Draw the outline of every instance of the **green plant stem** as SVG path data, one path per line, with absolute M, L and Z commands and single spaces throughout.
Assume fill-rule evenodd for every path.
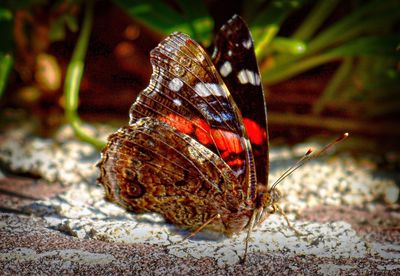
M 330 53 L 326 53 L 316 56 L 312 56 L 298 62 L 289 62 L 273 69 L 266 71 L 265 69 L 262 73 L 262 78 L 265 84 L 270 85 L 289 78 L 295 75 L 305 71 L 312 68 L 334 60 L 338 58 L 338 55 Z
M 11 54 L 7 54 L 3 55 L 0 54 L 0 98 L 1 98 L 5 90 L 7 84 L 8 76 L 11 70 L 13 63 L 13 58 Z
M 279 26 L 277 25 L 270 25 L 264 29 L 263 34 L 258 43 L 255 49 L 255 53 L 258 59 L 261 59 L 265 52 L 265 50 L 277 33 L 279 29 Z
M 317 30 L 325 20 L 331 13 L 333 8 L 334 8 L 340 0 L 332 0 L 330 1 L 321 1 L 317 2 L 309 14 L 306 18 L 301 25 L 293 35 L 292 38 L 300 40 L 307 40 L 314 35 Z
M 308 43 L 305 55 L 296 56 L 278 55 L 275 60 L 276 64 L 292 64 L 298 62 L 306 56 L 309 56 L 318 54 L 323 50 L 328 48 L 339 43 L 343 44 L 352 39 L 364 33 L 367 33 L 379 26 L 381 28 L 396 21 L 400 14 L 400 9 L 396 9 L 392 3 L 385 5 L 379 1 L 375 0 L 360 8 L 344 18 L 317 36 Z M 386 15 L 383 17 L 380 12 Z
M 309 44 L 309 51 L 317 51 L 339 41 L 343 41 L 344 38 L 349 39 L 369 29 L 385 22 L 394 15 L 395 19 L 399 10 L 395 7 L 397 6 L 381 4 L 385 1 L 377 1 L 375 0 L 361 7 L 335 24 L 312 40 Z M 382 14 L 386 14 L 383 18 Z
M 266 56 L 267 55 L 273 52 L 288 54 L 293 55 L 301 55 L 305 53 L 307 48 L 306 44 L 303 41 L 289 38 L 281 37 L 276 36 L 271 43 L 269 48 L 265 51 Z
M 105 143 L 90 135 L 82 126 L 82 122 L 79 117 L 78 113 L 79 95 L 80 85 L 84 70 L 84 59 L 86 55 L 93 19 L 93 10 L 94 0 L 88 0 L 86 4 L 84 19 L 78 39 L 70 62 L 67 68 L 64 87 L 65 103 L 65 115 L 68 122 L 72 127 L 76 136 L 80 139 L 93 145 L 98 148 L 104 147 Z

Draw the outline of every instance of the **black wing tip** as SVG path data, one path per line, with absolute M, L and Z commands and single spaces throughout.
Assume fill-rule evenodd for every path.
M 239 15 L 237 14 L 233 14 L 233 15 L 228 21 L 228 22 L 230 21 L 234 22 L 232 21 L 240 21 L 245 22 L 243 18 Z
M 233 16 L 222 26 L 230 25 L 234 25 L 238 26 L 242 25 L 246 27 L 247 27 L 247 23 L 246 22 L 241 16 L 237 14 L 233 14 Z
M 239 34 L 245 34 L 245 33 L 251 36 L 248 25 L 247 24 L 243 18 L 239 15 L 238 14 L 234 14 L 224 25 L 222 25 L 218 33 L 226 34 L 224 35 L 229 41 L 229 36 Z

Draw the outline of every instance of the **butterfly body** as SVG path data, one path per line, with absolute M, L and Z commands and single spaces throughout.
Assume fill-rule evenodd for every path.
M 106 198 L 134 212 L 157 212 L 164 216 L 166 220 L 184 228 L 195 230 L 204 226 L 210 230 L 230 235 L 252 227 L 263 220 L 269 208 L 274 209 L 280 192 L 267 189 L 268 173 L 268 138 L 265 100 L 254 52 L 252 39 L 248 28 L 240 17 L 235 16 L 218 32 L 212 58 L 195 42 L 186 35 L 179 33 L 172 34 L 159 44 L 150 54 L 153 71 L 149 86 L 140 94 L 130 110 L 130 123 L 110 136 L 107 147 L 103 150 L 100 164 L 101 174 L 99 181 L 106 189 Z

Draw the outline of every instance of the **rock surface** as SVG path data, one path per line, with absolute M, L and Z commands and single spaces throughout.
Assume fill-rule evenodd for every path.
M 368 159 L 357 160 L 347 155 L 330 156 L 311 162 L 298 170 L 279 185 L 284 197 L 281 204 L 295 228 L 306 235 L 298 236 L 289 228 L 282 216 L 272 215 L 252 233 L 248 257 L 244 265 L 240 262 L 243 255 L 245 233 L 228 238 L 203 232 L 189 240 L 181 241 L 189 233 L 169 224 L 156 214 L 133 215 L 103 199 L 103 190 L 95 182 L 98 172 L 94 166 L 100 157 L 95 150 L 77 141 L 71 141 L 69 135 L 58 135 L 58 140 L 45 140 L 26 136 L 16 131 L 0 137 L 0 161 L 8 170 L 33 175 L 43 180 L 3 175 L 0 181 L 0 271 L 7 274 L 31 274 L 33 269 L 36 274 L 75 273 L 90 274 L 132 274 L 141 273 L 156 274 L 274 273 L 278 274 L 299 273 L 324 275 L 374 273 L 400 274 L 400 218 L 398 202 L 399 189 L 396 183 L 398 176 L 378 174 L 374 162 Z M 280 147 L 271 151 L 271 181 L 276 179 L 311 145 L 307 144 L 292 148 Z

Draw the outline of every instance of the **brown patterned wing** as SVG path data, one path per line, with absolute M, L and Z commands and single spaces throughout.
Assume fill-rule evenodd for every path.
M 148 117 L 137 120 L 134 124 L 123 128 L 109 137 L 109 142 L 103 153 L 103 158 L 99 165 L 101 169 L 101 174 L 99 181 L 105 188 L 108 199 L 134 212 L 157 212 L 161 214 L 169 221 L 175 224 L 186 228 L 195 229 L 199 227 L 216 214 L 220 214 L 221 218 L 212 222 L 207 228 L 214 231 L 222 232 L 229 235 L 243 229 L 247 224 L 251 215 L 251 209 L 244 204 L 243 197 L 238 180 L 230 168 L 221 158 L 187 135 L 177 132 L 174 128 L 163 122 Z
M 150 57 L 153 68 L 153 74 L 149 85 L 140 95 L 132 106 L 130 112 L 131 119 L 129 124 L 134 124 L 139 118 L 150 117 L 166 123 L 178 131 L 189 136 L 217 155 L 227 163 L 238 179 L 246 194 L 246 200 L 255 198 L 255 166 L 250 146 L 240 113 L 228 90 L 214 66 L 211 60 L 201 46 L 187 36 L 181 33 L 174 33 L 161 42 L 151 53 Z

